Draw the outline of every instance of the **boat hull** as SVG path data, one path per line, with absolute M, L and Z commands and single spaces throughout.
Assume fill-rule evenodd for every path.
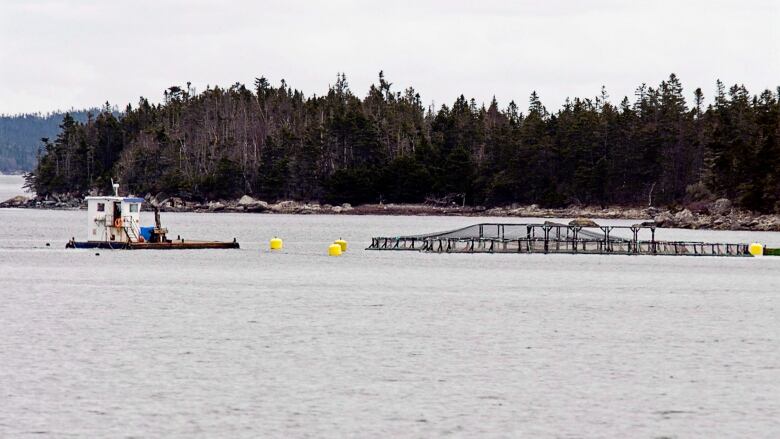
M 143 242 L 112 242 L 96 241 L 78 242 L 72 241 L 66 244 L 66 248 L 85 249 L 133 250 L 185 250 L 208 249 L 240 249 L 239 242 L 191 241 L 177 241 L 157 243 Z

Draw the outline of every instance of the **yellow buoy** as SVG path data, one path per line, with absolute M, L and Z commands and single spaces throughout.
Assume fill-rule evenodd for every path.
M 277 237 L 274 237 L 274 238 L 270 240 L 270 249 L 273 250 L 281 250 L 283 247 L 283 240 Z
M 749 253 L 755 257 L 759 256 L 763 256 L 764 250 L 764 248 L 762 244 L 756 243 L 751 243 L 749 246 Z
M 328 255 L 331 256 L 340 256 L 342 253 L 342 247 L 338 244 L 333 243 L 335 244 L 331 244 L 328 248 Z
M 342 252 L 346 252 L 347 250 L 347 242 L 340 238 L 338 240 L 334 241 L 334 244 L 338 244 L 341 248 Z

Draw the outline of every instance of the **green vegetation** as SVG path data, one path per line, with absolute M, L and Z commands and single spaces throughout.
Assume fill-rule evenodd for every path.
M 568 100 L 560 110 L 550 114 L 534 91 L 525 113 L 512 101 L 502 110 L 495 99 L 486 107 L 462 96 L 438 109 L 424 107 L 416 90 L 394 91 L 380 71 L 379 80 L 362 100 L 351 92 L 342 74 L 324 96 L 307 96 L 283 83 L 273 88 L 265 78 L 256 79 L 253 90 L 238 83 L 226 89 L 217 87 L 196 94 L 189 86 L 168 88 L 163 104 L 154 105 L 142 98 L 136 108 L 129 106 L 120 117 L 106 110 L 83 124 L 66 115 L 56 138 L 44 144 L 44 154 L 27 181 L 38 193 L 83 192 L 95 187 L 108 192 L 110 178 L 117 178 L 134 193 L 160 192 L 192 199 L 226 198 L 249 194 L 271 201 L 279 199 L 316 200 L 335 202 L 421 202 L 427 197 L 454 199 L 470 204 L 535 203 L 550 206 L 577 204 L 665 205 L 728 197 L 743 207 L 759 211 L 780 211 L 780 105 L 778 93 L 767 90 L 754 97 L 742 86 L 735 85 L 727 91 L 719 81 L 713 103 L 704 108 L 702 90 L 696 89 L 692 105 L 687 104 L 679 79 L 673 74 L 656 88 L 640 85 L 632 102 L 626 97 L 617 107 L 609 102 L 605 89 L 598 97 Z
M 32 170 L 35 166 L 37 161 L 37 153 L 40 147 L 41 138 L 53 138 L 60 130 L 64 115 L 61 111 L 52 113 L 40 114 L 0 115 L 0 172 L 7 173 Z M 95 113 L 102 111 L 98 110 L 85 110 L 71 111 L 70 114 L 73 119 L 83 122 L 88 120 L 90 112 Z

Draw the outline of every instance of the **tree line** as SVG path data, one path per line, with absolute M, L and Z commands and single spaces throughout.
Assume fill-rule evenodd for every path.
M 270 201 L 282 199 L 313 200 L 337 203 L 420 202 L 430 198 L 458 199 L 473 206 L 518 203 L 557 206 L 576 204 L 595 205 L 669 205 L 726 197 L 745 208 L 758 211 L 780 211 L 780 87 L 752 96 L 742 84 L 727 88 L 718 80 L 715 95 L 705 107 L 703 92 L 697 87 L 690 102 L 685 98 L 680 80 L 673 74 L 656 87 L 640 85 L 633 96 L 613 105 L 605 89 L 596 97 L 568 99 L 558 111 L 549 112 L 534 91 L 525 110 L 513 102 L 502 108 L 495 98 L 486 106 L 461 95 L 450 105 L 426 107 L 413 87 L 397 92 L 380 71 L 378 80 L 362 99 L 353 93 L 342 73 L 324 95 L 307 96 L 283 81 L 276 87 L 261 77 L 250 87 L 240 83 L 196 92 L 190 85 L 169 87 L 159 105 L 142 98 L 119 115 L 106 109 L 81 122 L 66 114 L 56 138 L 44 139 L 36 169 L 27 176 L 28 184 L 39 194 L 63 192 L 83 193 L 96 187 L 108 193 L 110 178 L 118 179 L 126 189 L 138 194 L 163 192 L 189 199 L 233 198 L 246 193 Z
M 36 153 L 40 147 L 40 138 L 53 138 L 59 132 L 65 112 L 57 111 L 50 113 L 30 113 L 11 115 L 0 115 L 0 172 L 6 173 L 32 170 L 36 166 L 37 160 Z M 101 109 L 91 109 L 89 110 L 73 110 L 69 112 L 72 118 L 82 122 L 86 122 L 88 113 L 99 111 Z

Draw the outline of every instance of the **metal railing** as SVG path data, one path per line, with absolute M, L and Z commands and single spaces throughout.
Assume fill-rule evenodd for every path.
M 373 238 L 368 250 L 406 250 L 442 253 L 545 253 L 651 255 L 732 256 L 749 256 L 749 245 L 740 243 L 711 243 L 688 241 L 669 241 L 656 239 L 656 227 L 636 225 L 630 226 L 601 226 L 587 227 L 546 222 L 542 224 L 478 224 L 447 232 L 418 235 Z M 621 231 L 625 236 L 618 236 Z
M 131 216 L 126 216 L 122 218 L 122 222 L 123 228 L 128 237 L 131 242 L 140 242 L 140 230 Z

